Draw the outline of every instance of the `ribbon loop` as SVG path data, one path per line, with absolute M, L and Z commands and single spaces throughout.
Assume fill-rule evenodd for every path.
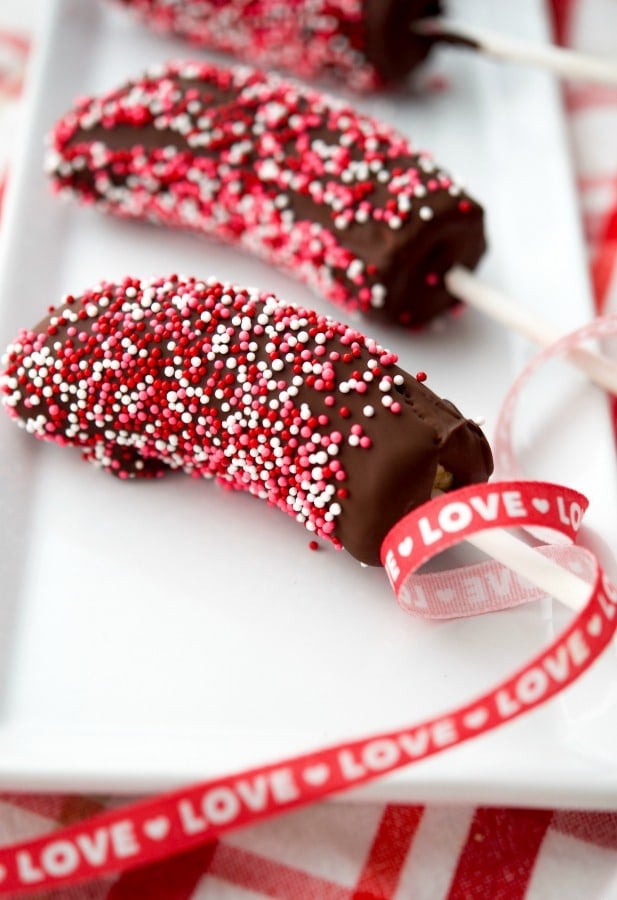
M 438 554 L 486 528 L 503 528 L 541 526 L 543 532 L 552 532 L 571 544 L 576 538 L 588 502 L 582 494 L 569 488 L 545 482 L 516 480 L 473 485 L 437 497 L 407 515 L 392 528 L 382 544 L 382 560 L 398 602 L 409 614 L 431 618 L 448 618 L 475 615 L 507 608 L 541 597 L 543 593 L 494 560 L 437 573 L 417 574 L 417 570 Z M 541 548 L 546 555 L 558 556 L 560 564 L 578 574 L 591 568 L 584 560 L 587 551 L 571 546 L 557 554 L 554 548 Z

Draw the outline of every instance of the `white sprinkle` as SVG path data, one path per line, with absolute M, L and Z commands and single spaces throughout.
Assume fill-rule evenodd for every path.
M 354 259 L 348 267 L 347 272 L 347 276 L 352 280 L 361 274 L 364 266 L 362 260 L 358 259 Z

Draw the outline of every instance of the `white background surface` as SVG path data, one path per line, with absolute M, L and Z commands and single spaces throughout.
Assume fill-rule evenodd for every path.
M 397 609 L 382 571 L 360 569 L 346 554 L 308 552 L 309 535 L 275 510 L 180 477 L 142 485 L 122 485 L 80 462 L 77 454 L 36 444 L 3 419 L 0 423 L 0 510 L 2 521 L 0 677 L 0 783 L 12 786 L 137 791 L 191 780 L 371 731 L 413 724 L 478 692 L 537 650 L 555 629 L 538 605 L 478 620 L 435 625 L 412 620 Z M 41 175 L 42 136 L 78 93 L 105 90 L 157 59 L 188 53 L 185 48 L 144 34 L 117 12 L 78 0 L 65 0 L 30 102 L 31 119 L 9 200 L 0 286 L 0 339 L 5 344 L 20 326 L 37 322 L 49 302 L 100 279 L 177 270 L 253 284 L 325 310 L 302 286 L 244 255 L 188 236 L 106 219 L 52 199 Z M 588 319 L 591 310 L 562 125 L 554 85 L 547 75 L 469 63 L 461 55 L 437 59 L 438 70 L 452 74 L 449 92 L 367 100 L 364 107 L 395 123 L 464 179 L 487 206 L 491 250 L 481 275 L 568 328 Z M 615 807 L 617 784 L 613 747 L 617 723 L 617 661 L 613 650 L 580 683 L 550 706 L 497 733 L 370 787 L 372 795 L 401 799 Z M 615 466 L 604 398 L 562 368 L 541 375 L 523 404 L 518 425 L 527 474 L 560 480 L 588 493 L 593 504 L 587 521 L 605 541 L 617 533 Z M 404 366 L 429 371 L 429 385 L 472 415 L 485 415 L 489 436 L 503 394 L 531 349 L 471 311 L 420 336 L 363 326 L 400 355 Z M 517 5 L 516 15 L 481 0 L 469 1 L 478 22 L 542 36 L 543 23 L 532 0 Z

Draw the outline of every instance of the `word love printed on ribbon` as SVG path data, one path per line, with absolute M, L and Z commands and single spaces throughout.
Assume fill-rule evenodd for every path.
M 510 570 L 493 560 L 476 565 L 430 574 L 416 575 L 416 571 L 437 553 L 484 529 L 522 527 L 541 524 L 543 528 L 563 536 L 570 541 L 575 540 L 588 504 L 585 497 L 571 489 L 540 482 L 518 481 L 506 484 L 472 485 L 455 492 L 441 495 L 403 519 L 392 528 L 382 545 L 382 561 L 401 608 L 412 614 L 435 618 L 459 617 L 507 608 L 542 596 L 542 592 L 530 584 L 524 582 Z M 567 553 L 557 553 L 561 564 L 577 573 L 588 571 L 587 550 L 570 547 Z M 553 548 L 542 548 L 546 555 L 555 555 Z
M 587 669 L 611 639 L 617 626 L 617 590 L 605 577 L 595 557 L 587 604 L 555 641 L 516 672 L 469 704 L 402 730 L 371 736 L 220 778 L 96 816 L 51 835 L 0 850 L 0 894 L 55 888 L 142 864 L 191 849 L 228 831 L 324 798 L 449 749 L 500 726 L 554 697 Z M 404 578 L 408 560 L 425 559 L 428 548 L 433 554 L 473 531 L 514 521 L 546 526 L 547 519 L 569 539 L 575 535 L 585 503 L 580 494 L 547 484 L 511 482 L 466 489 L 431 502 L 405 518 L 384 543 L 383 558 L 396 560 L 399 571 L 389 562 L 389 575 L 396 585 Z

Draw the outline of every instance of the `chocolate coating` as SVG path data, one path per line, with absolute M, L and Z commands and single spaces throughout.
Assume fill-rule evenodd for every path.
M 218 481 L 229 488 L 247 491 L 290 514 L 310 530 L 369 565 L 380 565 L 380 546 L 388 530 L 404 513 L 430 498 L 439 465 L 451 473 L 454 486 L 486 480 L 492 471 L 491 451 L 479 427 L 396 365 L 396 357 L 351 327 L 311 311 L 284 304 L 272 296 L 217 282 L 173 277 L 145 282 L 128 278 L 120 284 L 104 283 L 76 298 L 70 297 L 33 329 L 23 329 L 6 353 L 0 387 L 5 408 L 25 429 L 38 437 L 81 448 L 84 458 L 122 478 L 152 478 L 173 470 Z
M 424 61 L 429 54 L 435 42 L 434 38 L 413 33 L 412 23 L 420 19 L 438 17 L 443 13 L 443 4 L 438 0 L 364 0 L 363 8 L 364 12 L 366 57 L 376 71 L 376 86 L 400 82 Z
M 121 5 L 130 9 L 139 20 L 160 32 L 177 35 L 197 46 L 233 54 L 238 60 L 267 68 L 283 69 L 308 80 L 323 78 L 341 81 L 358 90 L 377 89 L 400 81 L 425 60 L 434 42 L 431 38 L 414 34 L 410 26 L 416 20 L 440 15 L 443 6 L 438 0 L 297 0 L 115 0 Z
M 442 277 L 454 264 L 475 268 L 485 249 L 483 210 L 447 173 L 393 129 L 324 94 L 254 70 L 185 62 L 170 64 L 101 97 L 87 99 L 56 124 L 47 166 L 55 187 L 113 214 L 196 231 L 242 247 L 293 273 L 333 303 L 412 327 L 421 325 L 457 302 L 447 291 Z

